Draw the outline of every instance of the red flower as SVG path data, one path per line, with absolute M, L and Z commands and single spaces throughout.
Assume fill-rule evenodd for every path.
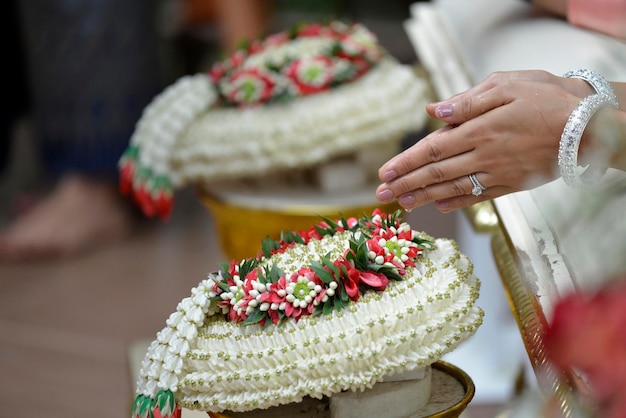
M 144 214 L 148 217 L 153 217 L 156 213 L 156 209 L 151 194 L 148 189 L 146 182 L 142 181 L 135 189 L 133 197 L 135 201 L 139 206 Z
M 271 98 L 275 84 L 270 75 L 261 70 L 254 68 L 246 68 L 235 72 L 230 79 L 229 82 L 232 88 L 227 94 L 227 98 L 232 102 L 243 106 L 248 105 L 252 105 L 262 103 L 267 101 Z
M 258 39 L 253 39 L 248 46 L 247 50 L 248 54 L 252 55 L 261 52 L 265 47 L 264 42 Z
M 353 268 L 348 270 L 348 275 L 344 278 L 343 283 L 345 289 L 350 299 L 356 302 L 360 296 L 359 288 L 358 286 L 361 278 L 360 271 Z
M 134 160 L 130 159 L 126 159 L 122 164 L 120 168 L 120 173 L 119 190 L 122 195 L 127 195 L 131 193 L 132 189 L 135 171 L 135 164 Z
M 264 47 L 278 46 L 282 45 L 286 43 L 290 40 L 288 34 L 285 32 L 278 32 L 280 33 L 273 34 L 268 36 L 263 42 Z
M 318 23 L 312 23 L 301 26 L 297 31 L 297 35 L 303 37 L 312 37 L 329 36 L 333 36 L 335 32 L 331 28 L 327 26 L 322 25 Z
M 299 93 L 304 95 L 313 94 L 328 89 L 333 78 L 332 60 L 326 56 L 318 56 L 314 57 L 304 58 L 295 60 L 285 69 L 285 73 L 295 84 Z
M 381 273 L 369 272 L 360 272 L 360 281 L 368 286 L 374 290 L 378 291 L 382 291 L 386 289 L 386 288 L 389 283 L 389 279 L 385 275 Z
M 136 174 L 136 168 L 139 152 L 139 148 L 136 146 L 129 146 L 124 152 L 118 163 L 120 178 L 119 189 L 121 194 L 126 195 L 132 193 L 134 179 Z
M 354 217 L 351 217 L 347 219 L 347 227 L 348 229 L 352 229 L 354 227 L 358 224 L 358 219 Z
M 155 211 L 159 216 L 162 220 L 166 221 L 170 218 L 173 206 L 173 197 L 171 191 L 164 190 L 160 190 L 157 192 L 157 196 L 154 202 Z
M 574 293 L 560 300 L 555 307 L 553 318 L 545 338 L 546 349 L 550 360 L 557 368 L 567 373 L 573 369 L 581 371 L 587 377 L 592 395 L 602 409 L 602 416 L 609 418 L 626 418 L 626 276 L 620 278 L 618 284 L 589 295 Z

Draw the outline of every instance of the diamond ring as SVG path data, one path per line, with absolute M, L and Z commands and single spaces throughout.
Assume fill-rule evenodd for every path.
M 471 193 L 475 196 L 480 196 L 487 188 L 480 183 L 475 174 L 470 174 L 468 176 L 473 186 Z

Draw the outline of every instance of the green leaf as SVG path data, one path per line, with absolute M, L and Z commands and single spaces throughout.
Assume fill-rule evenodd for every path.
M 227 282 L 225 281 L 215 281 L 216 285 L 223 291 L 225 292 L 229 292 L 230 290 L 230 288 Z
M 331 273 L 327 270 L 324 267 L 324 265 L 317 261 L 313 261 L 311 265 L 311 268 L 320 279 L 321 280 L 326 284 L 327 284 L 333 281 L 333 277 Z
M 152 417 L 152 399 L 148 397 L 141 395 L 137 398 L 136 402 L 139 401 L 138 404 L 139 408 L 135 410 L 141 418 L 142 417 Z
M 174 409 L 175 401 L 173 393 L 169 390 L 161 390 L 155 395 L 154 405 L 158 406 L 159 410 L 164 415 L 170 415 Z
M 333 300 L 334 299 L 330 298 L 329 299 L 327 302 L 319 306 L 322 306 L 322 313 L 323 315 L 327 315 L 331 313 L 333 309 Z
M 284 277 L 284 273 L 275 263 L 271 268 L 268 277 L 268 282 L 270 283 L 274 283 L 278 281 L 283 275 Z
M 242 281 L 251 271 L 252 271 L 256 269 L 259 263 L 259 260 L 254 258 L 244 260 L 241 264 L 240 262 L 239 271 L 239 275 Z
M 292 231 L 282 231 L 281 234 L 281 240 L 285 242 L 286 243 L 294 243 L 304 244 L 304 240 L 298 232 Z
M 220 262 L 218 264 L 222 273 L 222 277 L 226 278 L 227 279 L 232 278 L 231 274 L 229 272 L 230 265 L 226 263 Z
M 266 313 L 265 312 L 260 310 L 261 309 L 257 309 L 240 324 L 245 325 L 249 325 L 256 324 L 262 320 L 266 315 Z
M 263 239 L 261 244 L 262 248 L 263 255 L 268 258 L 272 255 L 272 251 L 276 250 L 280 248 L 280 245 L 278 241 L 271 238 L 270 239 L 269 235 L 264 239 Z

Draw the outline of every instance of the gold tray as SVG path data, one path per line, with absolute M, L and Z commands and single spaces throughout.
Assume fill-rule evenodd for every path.
M 458 418 L 468 405 L 474 396 L 475 388 L 473 381 L 463 370 L 449 363 L 442 361 L 438 361 L 432 365 L 433 369 L 432 382 L 432 395 L 429 403 L 416 414 L 409 418 Z M 285 405 L 264 410 L 236 413 L 227 412 L 223 413 L 208 413 L 209 418 L 260 418 L 279 417 L 290 418 L 307 417 L 326 418 L 330 417 L 330 413 L 327 399 L 320 400 L 308 398 L 299 404 Z M 186 418 L 184 412 L 182 418 Z
M 370 215 L 377 208 L 390 213 L 400 208 L 396 203 L 390 204 L 377 203 L 374 199 L 371 204 L 350 205 L 349 203 L 341 205 L 315 204 L 304 205 L 300 204 L 286 204 L 280 207 L 268 209 L 228 202 L 200 187 L 196 191 L 201 201 L 211 214 L 215 224 L 221 249 L 230 259 L 240 259 L 256 256 L 261 244 L 262 240 L 269 236 L 274 239 L 279 238 L 281 231 L 288 230 L 298 231 L 307 229 L 321 221 L 321 217 L 335 219 L 342 215 L 346 217 L 359 217 L 365 214 Z

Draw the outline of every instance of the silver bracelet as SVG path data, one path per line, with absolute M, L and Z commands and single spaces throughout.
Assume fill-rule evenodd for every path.
M 588 96 L 579 103 L 571 113 L 565 126 L 560 140 L 558 156 L 558 162 L 561 176 L 568 185 L 575 188 L 594 185 L 607 169 L 599 170 L 591 166 L 580 175 L 577 160 L 580 143 L 584 130 L 592 117 L 600 108 L 610 106 L 616 108 L 618 107 L 617 103 L 610 98 L 596 93 Z
M 609 81 L 606 80 L 602 75 L 595 71 L 587 69 L 579 69 L 570 71 L 563 75 L 564 78 L 577 78 L 585 80 L 590 85 L 591 85 L 598 95 L 602 96 L 608 99 L 613 107 L 618 107 L 618 101 L 614 91 Z

